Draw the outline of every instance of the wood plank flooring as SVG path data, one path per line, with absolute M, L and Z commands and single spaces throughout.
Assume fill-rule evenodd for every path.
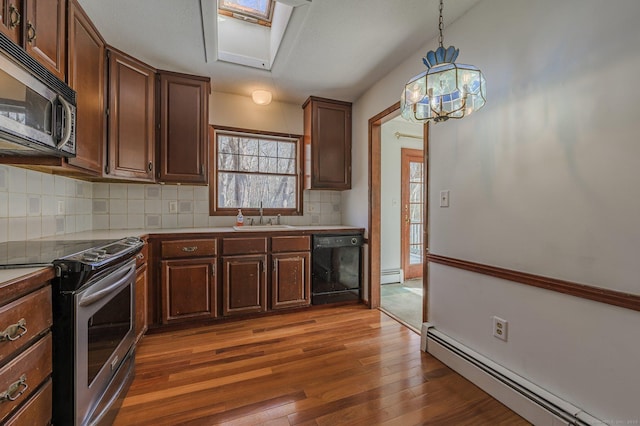
M 420 351 L 420 336 L 379 311 L 353 305 L 291 313 L 146 336 L 137 349 L 136 376 L 114 425 L 318 425 L 322 426 L 347 425 L 527 425 L 526 421 L 431 356 Z

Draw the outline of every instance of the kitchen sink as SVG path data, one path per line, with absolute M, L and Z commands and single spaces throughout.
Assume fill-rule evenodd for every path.
M 281 225 L 272 225 L 266 224 L 264 225 L 259 225 L 237 226 L 232 226 L 235 231 L 253 232 L 258 231 L 272 231 L 292 229 L 295 226 L 279 224 Z

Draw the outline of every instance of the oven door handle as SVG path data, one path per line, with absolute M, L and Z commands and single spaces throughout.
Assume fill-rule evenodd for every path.
M 88 306 L 98 301 L 116 290 L 128 281 L 135 271 L 136 265 L 133 261 L 130 266 L 126 268 L 126 271 L 117 278 L 115 282 L 111 280 L 106 281 L 101 284 L 97 284 L 89 288 L 80 298 L 78 302 L 79 306 L 84 307 Z

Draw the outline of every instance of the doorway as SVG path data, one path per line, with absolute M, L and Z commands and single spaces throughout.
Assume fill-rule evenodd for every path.
M 387 157 L 383 153 L 383 125 L 398 117 L 400 104 L 399 102 L 376 115 L 369 120 L 369 210 L 368 257 L 369 265 L 367 273 L 368 304 L 372 308 L 381 308 L 381 282 L 387 280 L 382 278 L 382 271 L 387 266 L 382 264 L 382 260 L 387 261 L 389 256 L 380 254 L 387 236 L 383 237 L 385 230 L 382 225 L 382 207 L 383 195 L 382 160 Z M 421 243 L 414 247 L 421 245 L 422 259 L 425 255 L 425 244 L 428 240 L 428 218 L 426 214 L 428 210 L 428 161 L 428 140 L 429 128 L 428 124 L 419 126 L 414 132 L 416 137 L 421 134 L 423 159 L 423 196 L 421 209 L 417 209 L 414 214 L 420 215 L 421 233 L 423 238 L 414 240 Z M 421 262 L 422 278 L 419 284 L 424 295 L 428 295 L 428 270 L 425 262 Z M 420 323 L 427 320 L 427 297 L 422 297 L 422 312 Z M 400 206 L 398 206 L 398 216 L 395 233 L 398 238 L 401 232 Z M 398 197 L 398 204 L 400 204 L 400 183 L 392 196 Z M 384 194 L 384 201 L 388 204 L 389 192 Z M 400 246 L 398 246 L 396 254 L 400 257 Z M 400 170 L 400 159 L 395 167 Z M 414 326 L 414 330 L 419 331 L 420 327 Z M 399 264 L 399 269 L 403 269 Z

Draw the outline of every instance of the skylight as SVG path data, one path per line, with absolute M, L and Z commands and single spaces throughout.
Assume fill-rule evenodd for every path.
M 218 5 L 220 14 L 229 15 L 236 18 L 268 26 L 270 25 L 273 16 L 274 2 L 273 0 L 219 0 Z

